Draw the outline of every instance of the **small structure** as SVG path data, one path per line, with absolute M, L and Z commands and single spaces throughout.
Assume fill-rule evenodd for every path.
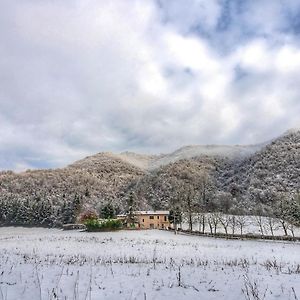
M 63 224 L 63 230 L 86 230 L 86 226 L 83 224 Z
M 132 227 L 138 229 L 166 229 L 171 226 L 168 218 L 169 214 L 169 211 L 135 211 L 133 212 L 134 218 L 134 222 L 128 221 L 127 215 L 118 215 L 117 217 L 120 219 L 125 221 L 127 227 Z

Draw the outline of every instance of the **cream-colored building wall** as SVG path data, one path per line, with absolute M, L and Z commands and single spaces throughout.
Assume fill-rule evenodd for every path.
M 150 229 L 161 229 L 168 228 L 170 225 L 168 218 L 168 215 L 157 215 L 153 214 L 155 215 L 136 215 L 137 219 L 138 217 L 139 228 Z

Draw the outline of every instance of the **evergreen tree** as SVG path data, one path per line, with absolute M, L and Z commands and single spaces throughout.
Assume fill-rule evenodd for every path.
M 290 223 L 297 226 L 300 226 L 300 193 L 298 193 L 289 198 L 287 208 L 287 218 Z
M 180 207 L 176 206 L 174 210 L 170 210 L 168 218 L 170 223 L 173 224 L 173 227 L 176 231 L 177 229 L 177 225 L 181 223 L 182 221 L 182 213 Z
M 137 222 L 136 218 L 134 214 L 134 212 L 136 208 L 136 204 L 135 197 L 133 191 L 130 191 L 127 201 L 127 224 L 131 225 L 129 226 L 131 227 L 135 227 L 136 222 Z
M 109 203 L 102 207 L 102 208 L 100 212 L 100 214 L 101 218 L 108 219 L 114 218 L 115 214 L 115 210 L 112 204 L 110 203 Z

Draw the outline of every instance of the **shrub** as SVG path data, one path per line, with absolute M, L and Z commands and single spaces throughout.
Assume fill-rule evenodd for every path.
M 109 219 L 101 223 L 102 228 L 113 229 L 120 229 L 122 227 L 122 223 L 121 220 L 117 219 Z
M 117 230 L 122 228 L 122 224 L 121 220 L 117 219 L 97 220 L 99 219 L 88 219 L 83 223 L 86 225 L 87 229 L 87 231 L 100 231 L 113 230 Z

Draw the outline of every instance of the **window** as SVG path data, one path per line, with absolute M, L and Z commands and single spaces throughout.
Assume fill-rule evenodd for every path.
M 159 216 L 157 216 L 157 219 L 159 219 Z
M 164 216 L 164 221 L 167 221 L 167 216 Z
M 149 216 L 150 219 L 154 219 L 154 216 Z
M 143 224 L 144 223 L 144 219 L 142 219 Z

